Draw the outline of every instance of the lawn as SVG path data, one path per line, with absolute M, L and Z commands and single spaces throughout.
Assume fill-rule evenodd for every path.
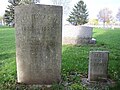
M 93 45 L 76 46 L 70 45 L 63 45 L 62 50 L 62 81 L 60 84 L 56 84 L 52 86 L 52 87 L 48 89 L 46 87 L 46 89 L 42 87 L 42 89 L 39 89 L 35 87 L 34 89 L 29 87 L 30 86 L 25 87 L 24 85 L 22 86 L 18 86 L 16 82 L 17 77 L 16 75 L 16 71 L 15 52 L 15 31 L 13 28 L 1 27 L 0 30 L 0 90 L 16 90 L 14 89 L 23 90 L 82 90 L 83 88 L 81 84 L 81 78 L 83 77 L 87 77 L 88 67 L 88 59 L 89 51 L 94 50 L 107 50 L 110 52 L 109 59 L 109 63 L 108 72 L 109 78 L 110 78 L 116 81 L 116 86 L 113 88 L 109 88 L 109 90 L 120 90 L 120 62 L 119 64 L 120 56 L 120 29 L 110 30 L 104 30 L 96 28 L 94 28 L 94 30 L 93 37 L 96 38 L 97 42 L 97 44 Z

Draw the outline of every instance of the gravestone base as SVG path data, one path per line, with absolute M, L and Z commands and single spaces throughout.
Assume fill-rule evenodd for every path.
M 49 90 L 52 86 L 53 85 L 36 85 L 32 84 L 34 85 L 29 85 L 18 83 L 16 85 L 16 90 L 19 90 L 20 88 L 20 90 L 24 88 L 24 89 L 37 90 L 35 89 L 39 90 L 43 89 L 41 90 L 47 90 L 45 89 Z
M 96 44 L 96 40 L 97 39 L 93 38 L 89 41 L 89 44 Z
M 109 88 L 110 87 L 114 87 L 115 86 L 115 82 L 113 80 L 109 79 L 103 79 L 96 81 L 89 81 L 88 78 L 82 78 L 82 85 L 85 87 L 89 90 L 94 90 L 92 89 L 97 90 L 105 90 L 103 89 L 108 90 Z
M 93 39 L 89 38 L 83 38 L 71 37 L 64 37 L 63 41 L 62 39 L 62 44 L 66 45 L 70 44 L 75 45 L 79 45 L 92 44 L 91 41 Z

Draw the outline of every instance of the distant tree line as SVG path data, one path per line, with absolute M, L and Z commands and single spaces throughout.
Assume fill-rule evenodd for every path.
M 11 5 L 8 5 L 6 11 L 5 9 L 5 13 L 3 17 L 4 21 L 6 24 L 7 25 L 13 25 L 14 27 L 14 7 L 19 5 L 23 5 L 35 3 L 40 3 L 40 0 L 8 0 L 9 3 L 11 3 Z M 64 14 L 67 14 L 68 9 L 69 11 L 69 6 L 70 0 L 51 0 L 54 5 L 58 5 L 63 6 L 64 12 Z
M 88 16 L 89 14 L 87 9 L 87 5 L 85 4 L 83 0 L 81 0 L 75 5 L 74 5 L 73 9 L 68 18 L 67 21 L 71 23 L 71 24 L 77 26 L 75 25 L 80 25 L 88 23 Z M 23 4 L 23 5 L 28 4 L 35 3 L 39 2 L 40 4 L 40 0 L 8 0 L 9 3 L 11 3 L 11 5 L 8 5 L 6 11 L 5 9 L 5 13 L 3 19 L 6 24 L 6 25 L 10 25 L 14 26 L 14 8 L 15 6 Z M 93 24 L 98 24 L 98 21 L 104 22 L 103 23 L 104 28 L 105 26 L 106 25 L 104 24 L 109 23 L 114 20 L 114 19 L 112 15 L 112 11 L 107 8 L 104 8 L 100 10 L 97 16 L 98 18 L 99 19 L 95 19 L 91 21 L 95 23 Z M 70 0 L 51 0 L 54 5 L 60 5 L 64 7 L 63 10 L 64 8 L 64 13 L 67 12 L 67 11 L 69 7 Z M 116 13 L 116 18 L 120 23 L 120 8 L 119 8 L 117 14 Z
M 88 22 L 88 16 L 87 5 L 82 1 L 84 0 L 80 0 L 77 4 L 77 5 L 74 6 L 73 10 L 74 11 L 70 13 L 72 14 L 70 14 L 68 19 L 66 20 L 69 21 L 71 24 L 76 25 L 80 25 L 84 24 Z M 4 18 L 4 22 L 5 20 L 6 25 L 10 25 L 14 26 L 14 7 L 18 5 L 25 4 L 27 4 L 39 2 L 39 0 L 8 0 L 10 1 L 8 2 L 12 4 L 7 6 L 7 10 L 5 10 Z M 51 0 L 54 5 L 59 5 L 63 6 L 64 14 L 66 14 L 66 13 L 69 8 L 69 6 L 68 6 L 70 2 L 70 0 Z
M 87 9 L 87 5 L 82 1 L 84 0 L 80 0 L 74 7 L 72 12 L 70 14 L 68 19 L 66 20 L 69 21 L 71 24 L 77 26 L 75 25 L 80 25 L 88 23 L 88 14 L 89 16 Z M 115 19 L 112 15 L 112 11 L 108 8 L 104 8 L 100 10 L 97 16 L 97 19 L 90 20 L 90 24 L 91 23 L 95 25 L 97 25 L 99 21 L 102 22 L 103 22 L 103 26 L 104 28 L 106 24 L 108 24 L 112 23 L 110 22 L 115 23 Z M 119 8 L 117 13 L 116 16 L 117 21 L 119 21 L 120 23 L 120 8 Z
M 100 10 L 97 16 L 99 21 L 103 22 L 103 27 L 105 27 L 106 22 L 107 24 L 111 22 L 114 22 L 115 19 L 112 15 L 112 11 L 107 8 L 104 8 Z M 116 18 L 120 23 L 120 9 L 119 7 L 117 14 L 116 13 Z

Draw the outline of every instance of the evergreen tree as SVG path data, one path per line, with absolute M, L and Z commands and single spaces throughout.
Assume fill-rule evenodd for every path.
M 71 12 L 68 19 L 66 20 L 69 21 L 72 25 L 76 25 L 74 26 L 79 25 L 80 25 L 84 24 L 88 22 L 88 12 L 86 6 L 86 4 L 81 0 L 77 3 L 78 4 L 74 6 L 73 11 L 74 12 Z
M 3 18 L 5 23 L 7 24 L 5 25 L 9 25 L 12 24 L 14 27 L 14 6 L 12 5 L 8 5 L 7 10 L 5 10 L 5 13 Z
M 12 4 L 14 6 L 21 5 L 19 4 L 27 5 L 25 4 L 30 4 L 35 3 L 33 4 L 40 3 L 40 0 L 8 0 L 8 2 Z
M 33 3 L 39 3 L 41 1 L 39 0 L 8 0 L 9 4 L 10 3 L 12 4 L 7 6 L 7 10 L 5 10 L 5 13 L 3 18 L 5 23 L 6 23 L 6 25 L 14 26 L 15 22 L 14 21 L 14 7 L 19 5 L 24 4 L 22 5 Z
M 8 2 L 12 4 L 14 6 L 20 5 L 19 4 L 21 0 L 8 0 Z

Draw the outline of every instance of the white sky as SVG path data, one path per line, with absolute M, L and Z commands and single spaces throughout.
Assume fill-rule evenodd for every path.
M 87 5 L 87 6 L 89 13 L 89 17 L 92 18 L 96 18 L 97 15 L 100 9 L 102 9 L 106 7 L 110 9 L 111 10 L 112 10 L 114 16 L 115 16 L 118 10 L 119 7 L 120 9 L 120 0 L 84 0 L 84 1 Z M 8 0 L 0 0 L 0 16 L 2 16 L 3 15 L 6 8 L 9 3 L 8 4 Z M 75 4 L 80 0 L 71 0 L 71 6 L 70 4 L 71 8 L 70 6 L 71 9 L 74 5 Z M 41 3 L 44 4 L 50 4 L 51 3 L 50 0 L 41 0 Z

